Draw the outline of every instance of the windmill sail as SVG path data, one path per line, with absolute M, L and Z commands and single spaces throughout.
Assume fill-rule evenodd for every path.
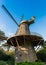
M 2 6 L 3 8 L 12 19 L 17 25 L 19 27 L 18 23 L 16 21 L 7 9 L 3 4 Z

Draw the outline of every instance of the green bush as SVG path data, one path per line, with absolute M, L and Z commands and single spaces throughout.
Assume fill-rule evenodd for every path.
M 14 61 L 14 57 L 12 56 L 9 57 L 11 58 L 7 61 L 8 65 L 15 65 Z
M 46 48 L 42 49 L 44 50 L 41 50 L 38 52 L 37 53 L 38 60 L 41 60 L 42 62 L 46 62 Z
M 8 61 L 6 60 L 10 59 L 10 55 L 8 55 L 2 50 L 0 50 L 0 60 Z
M 22 62 L 15 64 L 16 65 L 45 65 L 43 63 L 39 62 Z
M 0 65 L 8 65 L 6 62 L 2 61 L 0 61 Z
M 0 65 L 15 65 L 13 61 L 5 61 L 1 60 L 0 63 Z
M 10 65 L 14 65 L 16 64 L 12 61 L 7 61 L 7 64 Z
M 14 56 L 11 54 L 11 55 L 6 54 L 3 50 L 0 50 L 0 63 L 7 63 L 6 65 L 8 64 L 8 65 L 16 65 L 14 64 Z M 0 65 L 3 65 L 3 64 L 0 64 Z M 1 61 L 1 60 L 3 60 Z M 5 65 L 5 64 L 4 65 Z

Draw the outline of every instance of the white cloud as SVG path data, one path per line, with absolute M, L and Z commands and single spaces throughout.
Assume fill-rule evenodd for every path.
M 13 36 L 11 35 L 15 34 L 9 31 L 5 34 L 8 36 Z

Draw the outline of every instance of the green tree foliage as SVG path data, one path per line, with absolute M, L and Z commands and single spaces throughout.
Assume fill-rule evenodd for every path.
M 46 48 L 42 49 L 44 50 L 41 50 L 38 52 L 37 53 L 38 60 L 41 60 L 42 62 L 46 62 Z
M 3 49 L 0 49 L 0 61 L 2 63 L 2 62 L 4 63 L 5 61 L 7 64 L 6 65 L 16 65 L 14 64 L 14 55 L 13 54 L 9 55 L 9 53 L 7 55 L 6 52 Z M 1 60 L 3 60 L 1 61 Z M 1 64 L 0 65 L 1 65 Z M 2 64 L 3 65 L 3 64 Z M 5 64 L 4 65 L 5 65 Z
M 0 65 L 9 65 L 4 61 L 0 61 Z
M 8 38 L 6 37 L 4 32 L 0 30 L 0 41 L 6 40 Z
M 10 56 L 6 54 L 5 53 L 3 49 L 1 49 L 0 52 L 0 60 L 2 60 L 6 61 L 10 59 Z
M 4 32 L 0 30 L 0 36 L 5 36 L 5 33 Z
M 46 42 L 45 40 L 43 47 L 46 48 Z

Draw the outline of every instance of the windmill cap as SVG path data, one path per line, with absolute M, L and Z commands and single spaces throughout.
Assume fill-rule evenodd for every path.
M 28 22 L 27 20 L 22 20 L 20 24 Z

